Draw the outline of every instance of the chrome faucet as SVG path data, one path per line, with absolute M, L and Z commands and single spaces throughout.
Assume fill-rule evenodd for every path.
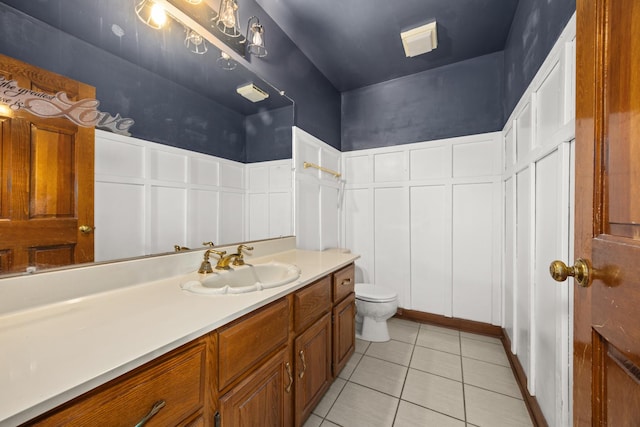
M 245 264 L 243 256 L 244 256 L 243 250 L 251 251 L 254 248 L 252 247 L 242 244 L 238 246 L 236 253 L 221 256 L 217 263 L 215 268 L 221 270 L 227 270 L 231 268 L 229 264 L 236 266 L 240 266 Z
M 219 251 L 212 249 L 207 249 L 204 254 L 204 259 L 198 271 L 198 273 L 202 274 L 213 273 L 213 270 L 210 263 L 209 258 L 212 253 L 218 255 L 220 259 L 218 263 L 225 257 L 226 251 Z

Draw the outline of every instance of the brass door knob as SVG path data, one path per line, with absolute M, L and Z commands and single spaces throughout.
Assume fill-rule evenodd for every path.
M 95 228 L 91 226 L 87 225 L 82 225 L 79 227 L 79 231 L 84 234 L 90 234 Z
M 549 267 L 550 273 L 553 279 L 559 282 L 565 281 L 568 276 L 574 277 L 575 280 L 578 285 L 583 287 L 587 287 L 591 284 L 592 274 L 592 268 L 591 263 L 587 260 L 580 258 L 575 261 L 575 266 L 567 266 L 564 262 L 557 260 L 552 262 Z

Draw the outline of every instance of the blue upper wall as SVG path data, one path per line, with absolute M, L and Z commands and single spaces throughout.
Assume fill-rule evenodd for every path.
M 504 113 L 503 124 L 507 120 L 520 99 L 552 48 L 576 9 L 576 0 L 520 0 L 514 18 L 504 52 L 505 72 L 504 95 Z
M 343 93 L 342 100 L 342 151 L 348 151 L 410 143 L 500 130 L 503 124 L 502 116 L 503 53 L 499 52 L 487 55 Z

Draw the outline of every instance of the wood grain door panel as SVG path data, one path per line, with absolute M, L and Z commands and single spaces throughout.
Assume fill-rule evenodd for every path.
M 14 111 L 4 106 L 0 111 L 0 253 L 4 254 L 0 260 L 0 273 L 23 271 L 28 266 L 46 268 L 93 261 L 94 251 L 94 233 L 83 234 L 78 230 L 81 225 L 94 226 L 94 129 L 77 126 L 67 119 L 37 117 L 23 110 Z M 20 87 L 48 93 L 65 92 L 71 101 L 95 97 L 95 88 L 4 56 L 0 55 L 0 74 L 9 80 L 15 80 Z

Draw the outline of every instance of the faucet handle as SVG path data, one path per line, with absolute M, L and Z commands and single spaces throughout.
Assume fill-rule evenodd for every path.
M 210 248 L 214 247 L 214 243 L 211 241 L 207 242 L 202 242 L 202 245 L 205 246 L 212 247 Z
M 222 256 L 226 255 L 226 251 L 218 251 L 213 249 L 209 249 L 204 253 L 205 260 L 208 260 L 209 257 L 211 253 L 212 253 L 219 256 L 220 257 L 224 257 Z
M 191 250 L 187 247 L 186 247 L 178 245 L 174 245 L 174 248 L 175 252 L 178 252 L 186 250 Z
M 252 251 L 254 248 L 251 246 L 246 245 L 242 244 L 238 246 L 237 251 L 238 254 L 242 254 L 242 252 L 243 250 Z
M 245 264 L 243 257 L 244 253 L 243 250 L 250 251 L 254 249 L 252 246 L 249 246 L 242 244 L 237 247 L 237 251 L 236 256 L 232 264 L 236 266 L 246 265 Z

